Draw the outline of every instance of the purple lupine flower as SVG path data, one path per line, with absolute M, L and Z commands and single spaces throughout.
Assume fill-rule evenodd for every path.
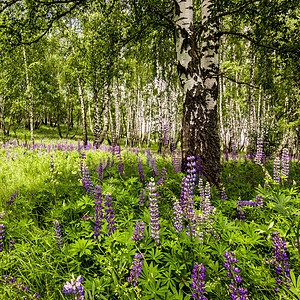
M 242 282 L 241 276 L 239 275 L 240 271 L 238 268 L 233 265 L 234 264 L 238 262 L 235 256 L 234 252 L 231 252 L 231 256 L 227 250 L 224 255 L 226 259 L 226 261 L 224 265 L 224 267 L 228 270 L 227 275 L 230 278 L 232 278 L 231 285 L 230 283 L 229 288 L 231 291 L 231 299 L 236 300 L 246 300 L 248 299 L 248 295 L 246 294 L 248 290 L 242 288 L 237 285 Z
M 207 182 L 205 186 L 205 188 L 204 192 L 205 198 L 211 199 L 211 188 L 209 182 Z
M 242 221 L 246 221 L 245 213 L 244 212 L 242 206 L 246 206 L 241 204 L 243 203 L 239 203 L 243 201 L 237 201 L 236 206 L 237 204 L 237 211 L 241 222 Z
M 257 150 L 256 154 L 255 159 L 254 158 L 255 163 L 260 165 L 262 163 L 263 151 L 263 138 L 258 138 L 257 141 Z
M 160 187 L 158 186 L 163 185 L 166 178 L 167 170 L 164 166 L 162 169 L 162 171 L 161 176 L 157 183 L 157 187 Z
M 72 273 L 72 278 L 70 282 L 66 282 L 64 285 L 62 292 L 63 294 L 67 294 L 72 293 L 72 294 L 80 296 L 79 298 L 75 297 L 75 299 L 80 300 L 82 300 L 86 299 L 84 297 L 85 291 L 83 286 L 82 285 L 83 278 L 80 275 L 76 280 L 74 276 Z
M 145 224 L 142 220 L 140 224 L 139 221 L 136 221 L 135 231 L 133 237 L 130 239 L 133 241 L 137 241 L 137 242 L 142 240 L 143 238 L 144 233 L 145 229 Z
M 221 195 L 221 201 L 226 201 L 227 200 L 226 191 L 225 193 L 225 188 L 222 188 Z
M 151 223 L 151 235 L 154 239 L 157 246 L 159 243 L 159 231 L 160 227 L 159 220 L 159 214 L 157 200 L 157 196 L 155 183 L 152 177 L 151 180 L 148 185 L 149 191 L 149 200 Z
M 194 289 L 194 291 L 192 294 L 193 298 L 197 300 L 207 300 L 207 299 L 203 294 L 205 291 L 205 269 L 202 263 L 199 265 L 196 261 L 194 268 L 192 272 L 192 277 L 193 281 L 192 285 L 192 289 Z
M 6 201 L 6 204 L 13 204 L 15 200 L 19 195 L 19 191 L 15 191 L 14 195 L 13 193 L 10 200 Z
M 60 225 L 58 220 L 56 220 L 52 223 L 54 223 L 56 238 L 59 251 L 61 251 L 61 247 L 63 244 L 62 234 Z
M 257 195 L 254 202 L 256 207 L 264 208 L 263 207 L 263 203 L 264 197 L 262 196 Z
M 94 188 L 92 181 L 89 174 L 89 170 L 85 163 L 86 155 L 87 154 L 83 153 L 81 155 L 81 164 L 82 182 L 84 187 L 87 191 L 88 195 L 91 195 Z
M 2 224 L 0 224 L 0 252 L 2 252 L 4 247 L 5 235 L 5 226 Z
M 174 224 L 175 232 L 178 233 L 183 231 L 183 222 L 182 220 L 183 216 L 183 212 L 182 208 L 177 199 L 175 199 L 173 208 L 174 220 L 175 221 Z
M 94 219 L 94 216 L 90 215 L 85 215 L 87 216 L 84 216 L 80 219 L 85 220 L 90 220 Z
M 94 195 L 95 193 L 95 203 L 94 201 L 95 207 L 95 218 L 94 237 L 94 241 L 98 240 L 100 236 L 103 232 L 102 233 L 103 218 L 103 214 L 102 195 L 102 190 L 100 186 L 96 185 L 95 188 Z
M 120 154 L 120 150 L 121 152 L 120 147 L 117 146 L 116 149 L 116 156 L 118 159 L 118 173 L 124 178 L 125 178 L 124 167 L 124 165 L 121 153 Z
M 194 208 L 194 203 L 193 199 L 194 195 L 194 189 L 196 178 L 196 170 L 195 168 L 196 164 L 194 160 L 195 159 L 193 156 L 189 156 L 188 158 L 187 156 L 187 174 L 185 186 L 185 192 L 187 192 L 187 208 L 185 212 L 185 217 L 186 217 L 188 221 L 187 230 L 186 234 L 191 238 L 191 236 L 196 236 L 195 225 L 196 227 L 196 222 Z
M 270 188 L 269 183 L 267 180 L 264 184 L 264 186 L 267 190 L 268 192 Z
M 274 161 L 273 170 L 273 178 L 278 184 L 279 186 L 280 182 L 281 175 L 280 172 L 280 161 L 277 157 Z
M 105 169 L 109 169 L 108 168 L 110 164 L 110 161 L 111 157 L 110 156 L 107 158 L 107 162 L 105 168 Z
M 143 205 L 145 198 L 145 189 L 142 189 L 141 192 L 139 199 L 138 205 L 140 206 L 144 206 Z
M 289 175 L 289 150 L 286 148 L 284 148 L 282 154 L 282 175 L 288 177 Z M 285 178 L 285 181 L 289 180 L 287 179 L 289 178 Z
M 98 178 L 101 180 L 99 181 L 103 181 L 103 165 L 101 161 L 100 161 L 98 169 L 97 168 Z
M 231 184 L 231 175 L 229 175 L 227 180 L 229 184 L 230 182 Z
M 9 245 L 10 249 L 9 252 L 10 252 L 16 247 L 14 246 L 15 242 L 14 240 L 10 240 L 9 242 L 10 244 Z
M 275 260 L 275 266 L 276 272 L 279 276 L 276 280 L 278 286 L 273 289 L 277 292 L 279 290 L 278 287 L 280 287 L 281 283 L 285 282 L 287 290 L 291 288 L 290 287 L 289 283 L 291 283 L 290 276 L 290 270 L 288 260 L 286 243 L 282 238 L 281 240 L 279 232 L 272 232 L 273 235 L 272 239 L 274 248 L 273 249 L 273 257 Z
M 0 277 L 0 282 L 2 285 L 6 285 L 11 291 L 15 291 L 17 293 L 18 297 L 18 299 L 27 299 L 27 295 L 28 296 L 31 298 L 29 299 L 36 298 L 40 298 L 40 295 L 36 293 L 33 294 L 35 295 L 29 295 L 28 293 L 31 287 L 25 286 L 23 282 L 20 282 L 16 283 L 16 279 L 14 278 L 9 278 L 8 275 L 7 275 Z M 16 299 L 15 296 L 14 299 Z
M 105 197 L 105 210 L 106 214 L 107 228 L 109 230 L 108 232 L 108 236 L 112 235 L 116 229 L 115 225 L 114 214 L 112 207 L 112 198 L 109 196 L 112 194 L 108 193 L 107 193 Z
M 143 185 L 144 187 L 145 183 L 144 172 L 142 162 L 142 161 L 138 156 L 137 160 L 139 175 L 140 181 Z
M 130 275 L 128 278 L 128 282 L 130 282 L 132 286 L 136 286 L 138 282 L 138 278 L 140 277 L 142 271 L 143 259 L 144 255 L 142 254 L 136 253 L 134 259 L 135 257 L 135 259 L 132 266 L 132 270 L 130 271 Z

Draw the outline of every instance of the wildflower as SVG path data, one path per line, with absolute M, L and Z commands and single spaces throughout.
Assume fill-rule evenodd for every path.
M 91 195 L 94 188 L 92 181 L 90 177 L 89 170 L 85 163 L 86 155 L 87 154 L 83 153 L 81 155 L 81 165 L 82 181 L 84 188 L 86 188 L 88 195 Z
M 108 231 L 109 229 L 108 236 L 109 236 L 113 234 L 116 229 L 115 225 L 114 214 L 112 207 L 112 198 L 109 196 L 112 194 L 108 193 L 105 197 L 105 207 L 107 226 Z
M 262 138 L 258 138 L 257 141 L 257 152 L 255 158 L 256 159 L 254 159 L 257 164 L 261 164 L 262 163 L 263 151 L 263 140 Z
M 57 242 L 58 248 L 60 252 L 61 250 L 61 248 L 60 248 L 63 244 L 62 234 L 60 225 L 58 220 L 55 220 L 54 223 L 55 231 Z
M 192 293 L 193 298 L 199 300 L 207 300 L 207 299 L 203 294 L 205 291 L 205 282 L 204 284 L 205 278 L 205 269 L 202 263 L 199 265 L 196 261 L 194 268 L 192 272 L 192 280 L 193 278 L 192 289 L 196 290 Z
M 133 237 L 130 239 L 133 241 L 141 241 L 143 239 L 143 235 L 145 230 L 145 224 L 142 220 L 140 224 L 139 221 L 136 221 L 135 231 Z
M 182 220 L 183 216 L 183 212 L 182 208 L 177 199 L 175 199 L 173 209 L 174 210 L 173 214 L 175 215 L 174 218 L 174 224 L 175 232 L 178 233 L 183 231 L 183 224 Z
M 280 182 L 280 176 L 281 178 L 280 171 L 280 162 L 278 158 L 277 157 L 274 161 L 273 172 L 273 178 L 278 184 L 279 186 Z
M 134 259 L 135 257 L 135 259 L 132 266 L 132 270 L 130 271 L 130 275 L 128 278 L 128 282 L 132 283 L 131 284 L 131 285 L 136 286 L 138 282 L 138 278 L 140 277 L 142 269 L 143 262 L 142 258 L 145 256 L 142 254 L 136 253 Z
M 19 191 L 15 191 L 14 195 L 13 193 L 10 200 L 6 201 L 6 204 L 13 204 L 15 200 L 18 196 L 19 195 Z
M 151 179 L 151 183 L 150 181 L 148 185 L 149 187 L 149 200 L 151 223 L 151 235 L 154 239 L 156 244 L 158 245 L 159 243 L 159 227 L 160 229 L 159 220 L 159 214 L 157 200 L 157 196 L 155 184 L 155 183 L 152 177 Z
M 284 148 L 282 154 L 282 175 L 286 176 L 287 177 L 288 177 L 289 173 L 289 152 L 287 148 Z M 285 181 L 287 181 L 287 179 L 289 178 L 285 178 Z
M 140 206 L 144 206 L 143 205 L 145 198 L 145 189 L 142 189 L 141 192 L 139 199 L 138 205 Z
M 224 267 L 228 270 L 227 275 L 230 278 L 232 278 L 231 285 L 230 283 L 229 288 L 231 291 L 231 299 L 234 300 L 246 300 L 248 299 L 248 295 L 246 294 L 248 290 L 242 288 L 237 285 L 242 282 L 241 276 L 239 275 L 240 271 L 238 268 L 233 265 L 234 264 L 238 262 L 235 256 L 234 252 L 231 252 L 231 256 L 227 250 L 224 255 L 226 259 L 226 261 L 224 265 Z
M 63 294 L 73 293 L 72 294 L 80 296 L 79 298 L 75 297 L 75 299 L 80 300 L 84 300 L 84 296 L 85 292 L 84 288 L 81 284 L 83 280 L 83 279 L 80 275 L 75 281 L 75 278 L 73 274 L 72 273 L 72 278 L 70 282 L 66 282 L 62 291 Z
M 103 165 L 101 161 L 100 161 L 98 169 L 97 168 L 98 177 L 100 180 L 101 182 L 103 179 Z
M 163 185 L 166 178 L 166 175 L 167 171 L 165 167 L 163 167 L 162 170 L 161 176 L 157 183 L 158 188 L 160 185 Z
M 287 289 L 290 289 L 290 285 L 288 283 L 291 283 L 290 276 L 290 272 L 287 253 L 286 252 L 287 248 L 286 246 L 286 242 L 280 238 L 279 233 L 280 232 L 272 232 L 273 235 L 272 239 L 274 248 L 273 249 L 273 257 L 275 260 L 275 267 L 276 271 L 279 276 L 276 280 L 278 286 L 273 289 L 278 292 L 278 287 L 280 287 L 283 281 L 288 284 L 286 286 Z

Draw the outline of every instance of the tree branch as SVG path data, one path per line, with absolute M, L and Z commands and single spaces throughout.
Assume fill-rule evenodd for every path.
M 253 88 L 258 89 L 259 89 L 259 87 L 249 84 L 251 83 L 246 82 L 238 81 L 232 78 L 225 75 L 223 74 L 227 74 L 226 73 L 222 73 L 222 75 L 224 75 L 225 78 L 229 80 L 238 84 L 241 84 L 246 85 Z
M 82 0 L 78 0 L 81 2 L 76 2 L 71 8 L 67 10 L 62 13 L 55 15 L 49 22 L 46 28 L 42 34 L 35 39 L 27 42 L 22 42 L 22 40 L 19 40 L 19 44 L 26 45 L 30 45 L 37 42 L 47 34 L 52 27 L 54 22 L 59 19 L 63 17 L 74 10 L 80 3 L 81 5 Z M 16 46 L 18 46 L 17 44 Z
M 60 4 L 74 3 L 78 3 L 78 4 L 83 2 L 87 0 L 59 0 L 47 1 L 43 1 L 35 0 L 36 3 L 47 5 Z
M 228 15 L 233 14 L 238 12 L 247 6 L 251 4 L 255 4 L 253 3 L 258 2 L 261 0 L 250 0 L 248 1 L 236 8 L 226 12 L 220 13 L 218 13 L 216 17 L 218 18 L 221 17 Z
M 163 19 L 167 20 L 175 29 L 176 27 L 177 26 L 175 21 L 173 20 L 167 15 L 161 12 L 160 10 L 153 6 L 149 6 L 149 10 L 152 11 L 158 15 Z
M 299 54 L 300 52 L 299 48 L 298 51 L 295 49 L 281 49 L 277 47 L 270 45 L 263 44 L 251 37 L 246 34 L 240 33 L 241 32 L 227 31 L 219 31 L 219 35 L 227 34 L 228 35 L 233 35 L 238 36 L 244 38 L 248 40 L 255 45 L 259 47 L 261 47 L 274 50 L 276 51 L 288 53 Z

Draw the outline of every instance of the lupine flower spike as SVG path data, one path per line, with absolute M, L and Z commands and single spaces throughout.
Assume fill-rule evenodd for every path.
M 286 176 L 287 177 L 288 177 L 289 173 L 289 150 L 286 148 L 284 148 L 282 154 L 282 175 Z M 289 179 L 287 178 L 285 178 L 285 182 L 286 181 Z
M 140 224 L 139 221 L 136 221 L 135 231 L 133 237 L 130 239 L 133 241 L 137 241 L 137 242 L 142 240 L 144 236 L 143 237 L 145 229 L 145 224 L 142 220 Z
M 289 283 L 291 283 L 290 276 L 290 272 L 287 253 L 286 252 L 287 248 L 286 246 L 286 242 L 280 238 L 279 233 L 280 232 L 272 232 L 273 236 L 272 239 L 274 248 L 273 249 L 273 257 L 275 260 L 275 265 L 276 271 L 279 276 L 280 277 L 276 278 L 277 285 L 278 286 L 273 289 L 277 292 L 279 290 L 278 287 L 280 287 L 283 282 L 286 284 L 286 288 L 290 290 L 290 286 Z
M 231 291 L 231 299 L 234 300 L 248 300 L 247 289 L 244 289 L 238 286 L 242 281 L 240 274 L 239 276 L 240 271 L 238 268 L 233 265 L 234 264 L 238 262 L 233 251 L 230 255 L 228 251 L 226 251 L 224 255 L 226 259 L 226 261 L 224 265 L 224 267 L 228 270 L 227 275 L 230 278 L 232 278 L 231 285 L 230 283 L 229 288 Z
M 197 300 L 207 300 L 207 299 L 203 294 L 205 291 L 205 269 L 202 263 L 199 265 L 196 261 L 194 268 L 192 272 L 192 280 L 193 278 L 192 288 L 194 291 L 192 294 L 193 298 Z
M 55 220 L 54 223 L 55 231 L 57 242 L 58 247 L 59 251 L 61 251 L 61 247 L 63 244 L 62 234 L 60 225 L 58 220 Z
M 132 266 L 132 270 L 130 271 L 130 275 L 128 278 L 128 282 L 132 283 L 131 284 L 131 285 L 136 286 L 138 282 L 138 278 L 140 277 L 142 270 L 143 260 L 141 259 L 145 256 L 142 254 L 136 253 L 135 255 L 135 259 Z
M 149 191 L 149 204 L 150 208 L 151 226 L 151 235 L 154 239 L 157 246 L 159 243 L 159 231 L 160 227 L 159 220 L 159 214 L 157 200 L 157 196 L 155 184 L 155 183 L 152 177 L 151 180 L 148 185 Z

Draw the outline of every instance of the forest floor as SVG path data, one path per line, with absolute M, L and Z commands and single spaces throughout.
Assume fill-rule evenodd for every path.
M 83 298 L 88 300 L 97 299 L 203 299 L 231 299 L 236 296 L 242 299 L 300 299 L 299 215 L 300 201 L 299 193 L 300 179 L 299 160 L 289 160 L 277 167 L 272 159 L 263 158 L 260 165 L 254 162 L 254 157 L 238 154 L 222 155 L 222 172 L 223 190 L 218 190 L 210 186 L 201 172 L 199 161 L 190 162 L 190 173 L 186 174 L 179 172 L 181 161 L 180 152 L 171 154 L 167 149 L 163 156 L 147 150 L 128 149 L 116 154 L 116 149 L 106 145 L 97 150 L 90 145 L 86 150 L 77 141 L 45 140 L 41 128 L 41 136 L 37 135 L 35 147 L 20 145 L 15 141 L 0 145 L 0 237 L 1 241 L 0 262 L 0 299 L 42 299 L 49 300 Z M 275 164 L 275 178 L 272 172 Z

